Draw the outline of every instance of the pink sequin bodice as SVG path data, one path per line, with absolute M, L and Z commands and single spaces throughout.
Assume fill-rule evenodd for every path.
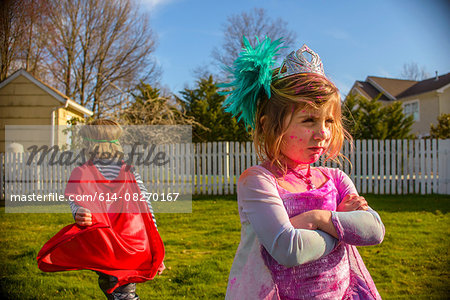
M 261 247 L 262 256 L 266 265 L 271 272 L 274 281 L 278 287 L 279 294 L 282 299 L 342 299 L 350 283 L 350 268 L 348 260 L 347 249 L 341 242 L 331 253 L 318 260 L 308 263 L 288 268 L 280 264 L 268 253 L 264 247 Z M 279 187 L 279 192 L 289 217 L 297 215 L 310 210 L 317 209 L 335 211 L 338 192 L 332 180 L 328 180 L 323 186 L 318 189 L 301 193 L 291 193 Z

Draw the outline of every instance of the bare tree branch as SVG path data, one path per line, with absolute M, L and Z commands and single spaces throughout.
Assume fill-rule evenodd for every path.
M 224 26 L 224 41 L 221 47 L 213 50 L 213 57 L 220 66 L 230 66 L 234 61 L 242 50 L 243 46 L 242 37 L 246 36 L 253 47 L 256 43 L 257 37 L 261 42 L 266 36 L 273 40 L 282 38 L 285 48 L 280 50 L 281 56 L 287 55 L 295 42 L 296 36 L 295 32 L 289 30 L 285 21 L 280 18 L 274 20 L 268 16 L 266 10 L 259 8 L 255 8 L 249 12 L 246 12 L 228 17 L 226 24 Z
M 429 74 L 426 72 L 425 67 L 419 67 L 417 63 L 415 62 L 409 62 L 411 63 L 406 63 L 403 65 L 403 69 L 401 74 L 400 76 L 405 79 L 419 81 L 423 80 L 429 77 Z
M 44 36 L 42 29 L 43 24 L 48 21 L 48 12 L 51 10 L 50 5 L 47 1 L 31 0 L 3 0 L 0 5 L 0 81 L 4 80 L 8 75 L 20 68 L 23 68 L 35 75 L 42 70 L 40 62 L 45 56 L 45 51 L 47 40 Z M 44 34 L 50 34 L 48 31 Z
M 147 80 L 151 77 L 155 83 L 158 78 L 159 69 L 151 56 L 156 46 L 155 36 L 149 25 L 148 16 L 140 11 L 133 0 L 116 0 L 112 1 L 90 0 L 59 1 L 53 0 L 53 5 L 57 7 L 52 15 L 56 33 L 55 44 L 49 50 L 50 56 L 47 66 L 56 83 L 66 94 L 92 110 L 97 117 L 121 106 L 116 104 L 124 100 L 124 95 L 118 94 L 118 90 L 127 91 L 132 90 L 142 79 Z

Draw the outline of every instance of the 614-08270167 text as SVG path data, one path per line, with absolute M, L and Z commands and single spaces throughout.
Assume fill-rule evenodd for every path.
M 115 193 L 100 193 L 96 192 L 92 195 L 76 195 L 75 198 L 77 199 L 70 199 L 68 200 L 87 201 L 101 201 L 110 202 L 123 200 L 128 201 L 144 201 L 144 202 L 148 200 L 166 202 L 176 201 L 180 193 L 148 193 L 144 194 L 134 193 L 126 193 L 122 196 L 120 196 Z
M 86 201 L 91 202 L 95 201 L 108 202 L 112 202 L 124 200 L 125 201 L 147 201 L 147 199 L 152 201 L 169 202 L 173 202 L 177 200 L 179 193 L 148 193 L 144 196 L 143 194 L 135 193 L 126 193 L 122 196 L 120 196 L 115 193 L 100 193 L 96 192 L 91 195 L 70 195 L 68 200 L 65 198 L 63 194 L 54 193 L 42 194 L 15 194 L 10 196 L 10 201 L 15 202 L 53 202 L 57 201 L 61 202 L 69 200 L 70 201 Z

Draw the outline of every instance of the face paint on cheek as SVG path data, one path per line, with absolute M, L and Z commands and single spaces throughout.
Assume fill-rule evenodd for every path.
M 296 136 L 290 136 L 291 139 L 296 139 L 298 137 Z

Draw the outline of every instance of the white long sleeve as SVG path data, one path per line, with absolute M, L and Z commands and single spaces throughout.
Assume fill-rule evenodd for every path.
M 332 212 L 332 221 L 338 233 L 339 240 L 352 245 L 361 246 L 374 245 L 379 244 L 383 241 L 385 233 L 385 229 L 380 217 L 376 211 L 369 207 L 369 210 L 365 211 L 360 210 L 348 212 Z M 337 205 L 348 194 L 358 194 L 355 185 L 345 173 L 338 169 L 330 169 L 331 174 L 339 194 Z

